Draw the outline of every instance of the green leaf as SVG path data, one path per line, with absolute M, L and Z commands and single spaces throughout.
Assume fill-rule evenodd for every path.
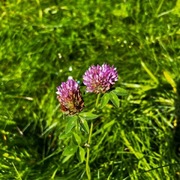
M 79 116 L 87 120 L 92 120 L 97 118 L 98 117 L 100 116 L 95 114 L 94 114 L 90 112 L 83 112 L 85 113 L 80 113 Z
M 80 125 L 83 131 L 85 131 L 88 135 L 89 133 L 89 127 L 87 122 L 86 119 L 85 119 L 81 117 L 80 118 Z
M 165 77 L 168 82 L 172 87 L 175 93 L 177 92 L 176 85 L 177 87 L 176 83 L 173 78 L 171 74 L 167 71 L 163 71 L 163 73 Z
M 128 3 L 122 3 L 120 7 L 113 10 L 112 12 L 114 16 L 125 18 L 128 17 L 127 4 Z
M 110 97 L 109 98 L 109 93 L 105 93 L 102 97 L 101 99 L 100 106 L 102 108 L 106 106 L 109 101 Z
M 81 138 L 78 134 L 74 132 L 73 134 L 76 141 L 79 146 L 81 143 Z
M 107 123 L 105 123 L 104 128 L 105 129 L 106 129 L 114 125 L 115 124 L 115 120 L 113 120 Z
M 63 132 L 59 137 L 59 139 L 63 139 L 71 137 L 72 133 L 71 132 L 67 133 Z
M 120 102 L 118 97 L 112 90 L 110 93 L 110 99 L 114 106 L 118 108 L 119 108 Z
M 76 124 L 77 122 L 77 116 L 71 116 L 71 118 L 68 118 L 67 125 L 65 129 L 65 132 L 66 134 L 69 133 Z
M 72 156 L 73 155 L 68 155 L 70 156 L 65 156 L 65 157 L 62 162 L 63 163 L 67 162 Z
M 85 158 L 85 151 L 80 145 L 79 148 L 79 152 L 80 162 L 84 162 Z
M 158 84 L 159 84 L 159 82 L 157 78 L 155 77 L 154 72 L 151 72 L 150 70 L 142 60 L 141 63 L 141 64 L 144 69 L 155 83 Z
M 63 156 L 71 156 L 75 154 L 77 150 L 78 146 L 76 145 L 70 145 L 66 147 L 65 148 L 63 154 Z
M 118 87 L 113 90 L 113 91 L 116 95 L 120 96 L 124 96 L 128 95 L 128 94 L 127 90 L 123 88 Z
M 40 135 L 43 136 L 49 132 L 57 126 L 57 122 L 53 123 L 52 125 L 48 126 L 48 128 Z

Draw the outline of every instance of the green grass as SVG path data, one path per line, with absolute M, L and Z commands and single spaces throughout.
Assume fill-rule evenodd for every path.
M 114 108 L 111 103 L 101 110 L 102 116 L 95 121 L 90 152 L 90 164 L 92 179 L 126 180 L 149 179 L 165 180 L 170 179 L 180 179 L 180 123 L 180 91 L 180 75 L 180 27 L 179 23 L 180 13 L 179 0 L 166 1 L 162 0 L 158 1 L 152 0 L 147 1 L 133 0 L 119 2 L 112 0 L 69 1 L 65 0 L 43 1 L 39 0 L 33 1 L 16 1 L 8 0 L 0 2 L 0 79 L 0 132 L 1 136 L 0 143 L 0 179 L 7 179 L 28 180 L 33 179 L 40 180 L 53 179 L 58 180 L 87 179 L 85 171 L 85 163 L 80 163 L 77 153 L 64 163 L 63 149 L 68 145 L 68 140 L 59 138 L 66 126 L 56 98 L 56 88 L 62 81 L 66 81 L 68 76 L 72 76 L 81 83 L 83 90 L 82 76 L 90 65 L 106 63 L 116 66 L 119 74 L 119 82 L 115 85 L 127 90 L 121 98 L 120 108 Z M 93 95 L 83 94 L 86 106 L 85 111 L 89 110 L 95 100 Z

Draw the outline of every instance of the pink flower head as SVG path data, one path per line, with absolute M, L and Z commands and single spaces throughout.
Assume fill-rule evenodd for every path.
M 84 102 L 82 98 L 78 83 L 74 80 L 73 79 L 69 79 L 65 82 L 62 82 L 61 86 L 57 87 L 57 91 L 56 93 L 58 94 L 57 98 L 59 101 L 61 106 L 61 110 L 65 113 L 71 115 L 73 115 L 80 112 L 84 107 Z
M 99 65 L 95 66 L 91 66 L 85 73 L 83 77 L 83 82 L 86 86 L 87 93 L 88 92 L 92 92 L 97 94 L 100 93 L 104 93 L 110 89 L 115 82 L 116 81 L 118 80 L 118 74 L 116 70 L 117 69 L 112 66 L 113 67 L 108 66 L 110 65 L 104 64 L 101 66 Z

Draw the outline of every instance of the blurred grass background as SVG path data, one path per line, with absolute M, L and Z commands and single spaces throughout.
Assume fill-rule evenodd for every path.
M 117 68 L 120 77 L 117 85 L 128 90 L 121 99 L 121 107 L 116 109 L 109 105 L 102 110 L 103 115 L 94 130 L 94 140 L 92 137 L 92 144 L 90 164 L 93 179 L 160 179 L 180 179 L 180 169 L 179 160 L 180 150 L 179 105 L 180 43 L 180 1 L 148 0 L 150 1 L 131 0 L 127 1 L 93 0 L 88 1 L 84 0 L 75 1 L 71 0 L 44 0 L 31 0 L 27 1 L 17 0 L 5 0 L 0 2 L 0 86 L 0 131 L 1 135 L 0 146 L 0 179 L 28 179 L 44 180 L 54 179 L 59 180 L 86 179 L 84 164 L 78 162 L 78 158 L 75 154 L 69 161 L 65 162 L 62 153 L 68 142 L 59 138 L 66 124 L 59 109 L 58 102 L 56 98 L 56 88 L 62 81 L 66 81 L 68 76 L 72 76 L 82 84 L 82 75 L 90 65 L 106 63 L 113 65 Z M 93 95 L 85 95 L 86 111 L 93 102 Z

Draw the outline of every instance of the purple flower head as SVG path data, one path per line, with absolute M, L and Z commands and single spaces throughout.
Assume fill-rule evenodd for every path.
M 65 82 L 62 82 L 61 86 L 57 87 L 57 91 L 56 93 L 58 94 L 57 98 L 59 101 L 61 106 L 61 110 L 65 113 L 71 115 L 73 115 L 81 111 L 83 111 L 82 110 L 84 106 L 84 102 L 82 98 L 78 83 L 74 80 L 73 79 L 69 79 Z
M 85 73 L 83 77 L 83 82 L 86 86 L 87 88 L 87 92 L 92 92 L 97 94 L 100 93 L 104 93 L 110 89 L 115 82 L 116 81 L 118 80 L 118 74 L 116 70 L 117 69 L 112 66 L 113 67 L 108 66 L 110 65 L 104 64 L 101 66 L 99 65 L 95 66 L 91 66 Z

